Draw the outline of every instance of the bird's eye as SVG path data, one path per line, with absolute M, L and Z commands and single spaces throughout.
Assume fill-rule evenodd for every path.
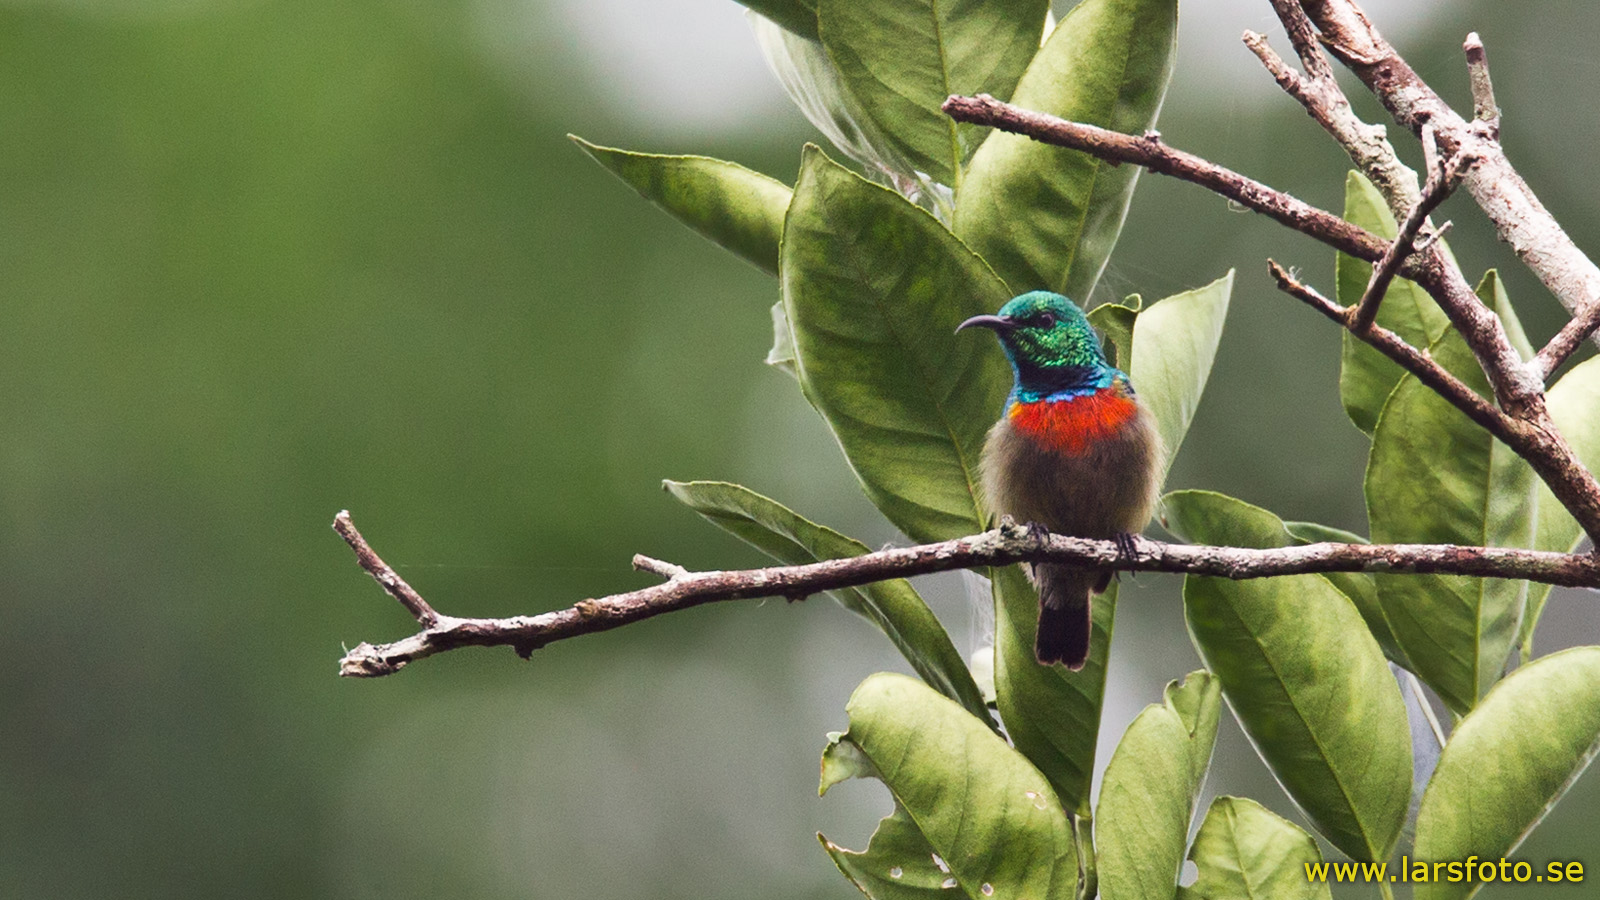
M 1048 328 L 1054 326 L 1057 322 L 1057 317 L 1052 312 L 1041 312 L 1035 318 L 1035 326 Z

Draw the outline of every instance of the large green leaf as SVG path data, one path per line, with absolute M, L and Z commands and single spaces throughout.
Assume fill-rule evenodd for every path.
M 1547 656 L 1514 672 L 1492 690 L 1480 705 L 1460 722 L 1445 747 L 1422 801 L 1417 820 L 1415 858 L 1429 862 L 1459 861 L 1471 856 L 1490 861 L 1509 856 L 1562 796 L 1600 748 L 1600 647 L 1577 647 Z M 1416 885 L 1416 900 L 1461 900 L 1474 894 L 1478 883 L 1438 881 Z
M 817 4 L 816 0 L 736 0 L 742 5 L 766 17 L 790 32 L 813 41 L 818 39 Z
M 1354 858 L 1372 861 L 1386 860 L 1400 834 L 1410 795 L 1412 756 L 1405 705 L 1379 647 L 1352 602 L 1318 574 L 1244 580 L 1186 576 L 1184 586 L 1185 610 L 1190 633 L 1209 669 L 1218 677 L 1236 717 L 1278 780 L 1331 843 Z M 1185 537 L 1204 543 L 1248 547 L 1272 547 L 1284 540 L 1280 522 L 1243 510 L 1236 516 L 1195 516 L 1184 519 Z M 1166 498 L 1169 510 L 1182 504 L 1182 496 Z
M 897 807 L 862 854 L 846 850 L 822 838 L 838 867 L 871 898 L 927 897 L 936 871 L 943 877 L 935 884 L 973 900 L 1020 897 L 1070 898 L 1080 878 L 1072 825 L 1044 777 L 1010 746 L 956 704 L 909 677 L 879 673 L 860 684 L 848 704 L 849 730 L 831 740 L 823 755 L 821 792 L 850 777 L 877 778 L 889 788 Z
M 1095 818 L 1098 873 L 1102 900 L 1158 900 L 1175 896 L 1195 806 L 1212 756 L 1221 707 L 1219 683 L 1204 670 L 1190 674 L 1181 688 L 1176 681 L 1166 687 L 1163 704 L 1149 705 L 1126 730 L 1106 769 Z
M 1016 292 L 1048 288 L 1087 303 L 1123 224 L 1139 168 L 1118 166 L 1077 151 L 1041 144 L 1022 136 L 996 131 L 986 138 L 974 156 L 957 194 L 954 229 L 991 264 Z M 1173 68 L 1177 23 L 1177 0 L 1083 0 L 1060 22 L 1017 85 L 1012 102 L 1022 107 L 1121 132 L 1139 134 L 1154 126 Z
M 867 4 L 856 0 L 819 0 L 817 5 L 819 37 L 835 67 L 864 114 L 871 118 L 894 152 L 915 168 L 946 184 L 957 185 L 974 139 L 974 126 L 958 124 L 939 109 L 949 95 L 987 93 L 1007 98 L 1038 49 L 1050 0 L 879 0 Z
M 1311 881 L 1306 868 L 1323 862 L 1315 842 L 1306 832 L 1251 800 L 1223 795 L 1214 800 L 1189 852 L 1199 871 L 1195 884 L 1178 890 L 1180 900 L 1328 900 L 1332 894 L 1326 881 Z
M 987 523 L 976 496 L 978 459 L 986 432 L 998 415 L 1013 378 L 995 341 L 953 331 L 964 318 L 997 310 L 1008 298 L 1004 286 L 985 264 L 928 213 L 834 163 L 815 147 L 808 147 L 786 222 L 780 281 L 802 386 L 809 401 L 824 415 L 870 498 L 894 524 L 916 541 L 934 541 L 981 531 Z
M 633 152 L 593 144 L 571 134 L 568 138 L 646 198 L 685 224 L 767 272 L 777 275 L 779 243 L 792 190 L 781 182 L 731 162 L 699 156 L 676 156 Z
M 1350 419 L 1370 437 L 1384 404 L 1404 373 L 1398 365 L 1367 344 L 1344 331 L 1340 380 L 1341 400 Z M 1426 292 L 1409 280 L 1397 278 L 1389 285 L 1375 321 L 1418 348 L 1430 347 L 1450 326 L 1449 319 Z M 1362 173 L 1353 170 L 1347 174 L 1344 219 L 1381 237 L 1392 239 L 1398 232 L 1397 224 L 1381 193 Z M 1373 265 L 1339 252 L 1336 262 L 1337 301 L 1347 306 L 1358 302 L 1368 285 Z
M 969 712 L 987 722 L 993 722 L 981 693 L 949 635 L 908 580 L 896 579 L 829 592 L 842 605 L 872 622 L 891 640 L 917 673 L 936 690 L 962 704 Z M 804 518 L 779 503 L 739 485 L 717 482 L 665 482 L 665 490 L 710 521 L 785 564 L 802 564 L 821 560 L 853 557 L 871 552 L 867 545 Z
M 1128 374 L 1141 400 L 1154 416 L 1165 449 L 1165 464 L 1169 467 L 1184 439 L 1207 382 L 1216 353 L 1231 295 L 1233 271 L 1205 286 L 1165 298 L 1140 311 L 1134 321 Z
M 1531 547 L 1534 533 L 1535 477 L 1527 463 L 1410 374 L 1400 380 L 1380 415 L 1368 461 L 1365 490 L 1372 541 L 1380 543 L 1440 543 L 1503 547 Z M 1380 604 L 1415 673 L 1437 693 L 1456 714 L 1465 714 L 1500 676 L 1514 642 L 1526 594 L 1527 582 L 1442 575 L 1379 575 L 1375 577 Z M 1432 349 L 1433 358 L 1476 390 L 1488 391 L 1487 379 L 1458 333 L 1450 330 Z M 1502 319 L 1513 320 L 1508 304 L 1501 309 Z
M 1592 472 L 1600 471 L 1600 357 L 1592 357 L 1572 369 L 1547 392 L 1547 408 L 1553 420 L 1582 463 Z M 1537 517 L 1535 543 L 1536 549 L 1560 552 L 1574 552 L 1583 539 L 1582 529 L 1541 480 L 1538 485 Z M 1525 659 L 1532 656 L 1532 638 L 1552 586 L 1531 583 L 1520 639 Z
M 1164 523 L 1171 532 L 1186 540 L 1197 541 L 1194 535 L 1212 533 L 1233 523 L 1248 523 L 1257 547 L 1282 547 L 1317 542 L 1365 543 L 1365 539 L 1351 533 L 1307 522 L 1286 523 L 1269 511 L 1223 494 L 1208 491 L 1186 490 L 1170 493 L 1163 498 Z M 1352 601 L 1386 656 L 1400 665 L 1405 665 L 1405 658 L 1386 620 L 1371 576 L 1364 573 L 1322 573 L 1319 577 L 1325 578 Z
M 1092 597 L 1092 628 L 1089 658 L 1081 670 L 1074 672 L 1060 666 L 1040 666 L 1034 655 L 1038 610 L 1037 593 L 1017 565 L 993 570 L 996 618 L 995 681 L 998 708 L 1007 733 L 1019 751 L 1044 773 L 1067 810 L 1088 815 L 1110 641 L 1114 630 L 1118 591 L 1115 581 L 1106 592 Z

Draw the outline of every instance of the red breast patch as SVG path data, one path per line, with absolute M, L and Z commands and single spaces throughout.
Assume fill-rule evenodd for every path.
M 1017 430 L 1060 453 L 1076 456 L 1084 453 L 1093 445 L 1116 436 L 1137 414 L 1137 403 L 1115 388 L 1103 388 L 1091 394 L 1063 400 L 1014 403 L 1009 412 L 1011 422 Z

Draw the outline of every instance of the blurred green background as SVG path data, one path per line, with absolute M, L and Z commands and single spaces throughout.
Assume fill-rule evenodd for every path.
M 888 802 L 877 785 L 853 784 L 816 799 L 817 753 L 861 677 L 903 666 L 880 635 L 827 601 L 723 604 L 549 647 L 524 664 L 508 651 L 450 653 L 374 683 L 335 678 L 341 644 L 401 638 L 412 624 L 357 568 L 328 523 L 347 507 L 379 551 L 443 611 L 474 616 L 538 612 L 650 582 L 627 567 L 636 551 L 703 568 L 760 562 L 657 490 L 661 477 L 735 479 L 874 544 L 895 539 L 859 495 L 833 443 L 786 376 L 763 366 L 776 283 L 659 214 L 565 142 L 568 130 L 609 145 L 730 157 L 790 181 L 811 128 L 787 105 L 731 0 L 250 0 L 0 0 L 0 699 L 0 897 L 853 897 L 811 834 L 859 847 Z M 1332 252 L 1188 186 L 1145 176 L 1102 293 L 1160 297 L 1241 270 L 1213 382 L 1170 485 L 1225 490 L 1286 515 L 1364 530 L 1360 485 L 1365 442 L 1338 409 L 1338 337 L 1327 323 L 1271 289 L 1262 260 L 1270 254 L 1332 291 Z M 1512 158 L 1583 246 L 1600 234 L 1600 188 L 1589 175 L 1600 124 L 1584 100 L 1600 89 L 1599 6 L 1478 2 L 1370 3 L 1369 9 L 1419 69 L 1459 105 L 1468 101 L 1458 42 L 1473 27 L 1487 40 Z M 1242 27 L 1276 31 L 1266 2 L 1185 0 L 1180 66 L 1161 124 L 1168 140 L 1338 210 L 1345 160 L 1236 42 Z M 1124 596 L 1102 747 L 1196 659 L 1184 633 L 1175 578 L 1145 575 Z M 1499 264 L 1537 344 L 1559 327 L 1563 314 L 1458 197 L 1442 210 L 1470 275 Z M 1600 879 L 1600 777 L 1590 772 L 1518 856 L 1532 860 L 1579 858 Z M 1295 814 L 1231 722 L 1208 789 L 1248 794 Z M 1557 591 L 1540 636 L 1543 649 L 1600 641 L 1596 597 Z M 985 628 L 958 576 L 925 585 L 960 645 L 969 649 Z M 1543 886 L 1484 897 L 1587 895 Z

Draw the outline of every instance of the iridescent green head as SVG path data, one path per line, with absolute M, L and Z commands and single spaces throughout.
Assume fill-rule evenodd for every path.
M 1031 394 L 1048 394 L 1056 391 L 1105 386 L 1116 372 L 1107 362 L 1100 341 L 1081 308 L 1063 295 L 1045 291 L 1033 291 L 1016 297 L 1004 305 L 997 315 L 976 316 L 963 322 L 957 330 L 973 326 L 990 328 L 995 331 L 1015 371 L 1018 390 Z

